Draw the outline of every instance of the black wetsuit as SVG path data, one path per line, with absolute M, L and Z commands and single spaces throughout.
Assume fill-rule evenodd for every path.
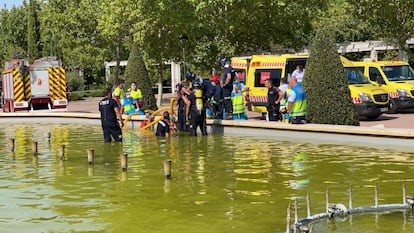
M 186 118 L 186 105 L 182 97 L 184 95 L 185 95 L 181 90 L 181 93 L 177 100 L 178 104 L 178 114 L 177 125 L 177 129 L 181 131 L 187 131 Z
M 220 85 L 216 85 L 218 86 L 215 86 L 215 92 L 213 97 L 213 101 L 212 108 L 213 117 L 217 119 L 222 119 L 223 101 L 223 95 L 222 88 Z
M 168 122 L 166 121 L 168 120 L 161 120 L 160 122 L 159 120 L 156 131 L 156 136 L 161 136 L 165 137 L 167 132 L 169 134 L 170 132 L 170 127 Z
M 191 132 L 192 136 L 197 136 L 197 128 L 199 127 L 202 133 L 202 135 L 207 135 L 206 114 L 206 109 L 204 106 L 204 101 L 203 103 L 203 107 L 201 111 L 198 111 L 196 105 L 196 98 L 194 92 L 191 92 L 188 98 L 191 103 L 190 108 L 190 116 Z
M 122 131 L 117 120 L 117 118 L 116 113 L 114 109 L 119 107 L 116 101 L 110 98 L 103 98 L 99 103 L 99 109 L 101 116 L 101 124 L 103 129 L 104 139 L 105 142 L 111 142 L 111 135 L 115 141 L 122 141 Z
M 234 70 L 231 66 L 227 68 L 226 69 L 223 74 L 222 83 L 223 85 L 222 90 L 224 101 L 223 99 L 224 108 L 226 112 L 226 116 L 231 117 L 232 117 L 233 109 L 231 98 L 231 93 L 233 89 L 233 82 L 235 78 L 235 72 Z M 227 73 L 231 75 L 231 79 L 229 83 L 230 84 L 225 85 L 227 77 Z

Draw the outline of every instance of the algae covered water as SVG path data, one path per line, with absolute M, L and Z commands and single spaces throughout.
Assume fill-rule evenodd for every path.
M 306 217 L 305 195 L 311 193 L 312 214 L 325 212 L 325 190 L 329 188 L 331 202 L 348 204 L 347 188 L 353 184 L 354 206 L 374 205 L 374 184 L 378 184 L 381 204 L 401 202 L 401 181 L 407 181 L 407 194 L 414 194 L 414 183 L 412 179 L 414 153 L 372 148 L 299 142 L 291 142 L 275 137 L 264 138 L 241 135 L 215 135 L 193 138 L 183 134 L 168 139 L 157 138 L 151 133 L 141 133 L 137 130 L 129 129 L 124 134 L 124 143 L 103 143 L 100 125 L 80 124 L 21 124 L 9 123 L 0 125 L 0 232 L 134 232 L 151 233 L 178 232 L 182 233 L 203 232 L 209 233 L 224 232 L 244 233 L 259 232 L 284 232 L 286 228 L 286 209 L 295 197 L 299 202 L 299 217 Z M 342 219 L 323 220 L 314 225 L 314 232 L 414 232 L 414 219 L 411 211 L 387 213 L 356 215 Z M 172 179 L 165 179 L 163 173 L 163 163 L 165 159 L 172 159 Z M 120 155 L 123 151 L 128 154 L 128 171 L 122 172 L 120 162 Z M 87 165 L 87 150 L 91 148 L 95 149 L 95 165 Z M 33 156 L 31 142 L 38 141 L 39 155 Z M 16 150 L 12 153 L 8 144 L 9 138 L 15 138 Z M 60 145 L 65 145 L 65 157 L 63 161 L 58 157 Z M 50 131 L 52 137 L 49 143 L 47 136 Z

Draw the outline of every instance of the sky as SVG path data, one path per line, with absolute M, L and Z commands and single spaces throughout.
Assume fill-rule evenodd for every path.
M 22 4 L 23 0 L 0 0 L 0 9 L 2 9 L 6 3 L 8 9 L 9 9 L 14 5 L 18 6 Z

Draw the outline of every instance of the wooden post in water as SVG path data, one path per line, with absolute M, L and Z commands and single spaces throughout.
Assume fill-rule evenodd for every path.
M 402 186 L 402 190 L 403 194 L 402 192 L 403 198 L 403 204 L 406 204 L 407 203 L 406 198 L 407 197 L 406 194 L 406 185 L 405 181 L 403 181 Z
M 12 151 L 12 153 L 15 149 L 15 139 L 14 138 L 10 138 L 10 151 Z
M 47 140 L 50 144 L 51 140 L 51 132 L 48 132 L 47 136 Z
M 326 213 L 328 213 L 329 201 L 329 189 L 327 189 L 326 194 Z
M 309 190 L 306 197 L 307 207 L 307 217 L 311 217 L 311 206 L 310 195 Z
M 38 142 L 34 141 L 32 143 L 32 150 L 34 155 L 37 155 L 38 153 Z
M 122 153 L 120 157 L 121 159 L 121 169 L 124 171 L 128 170 L 127 169 L 127 162 L 128 164 L 127 158 L 128 154 L 126 153 Z
M 298 224 L 298 207 L 297 198 L 295 198 L 294 207 L 295 221 L 294 223 L 295 225 Z M 296 229 L 296 226 L 295 227 Z
M 88 176 L 94 176 L 94 170 L 93 166 L 88 166 Z
M 353 192 L 352 188 L 352 184 L 350 184 L 349 193 L 349 209 L 350 209 L 354 208 L 352 206 L 352 192 Z
M 171 177 L 171 168 L 172 160 L 168 159 L 169 160 L 164 160 L 164 174 L 167 179 L 170 179 Z
M 128 176 L 126 170 L 123 170 L 121 173 L 120 181 L 127 181 L 128 180 Z
M 375 191 L 374 189 L 375 193 L 375 206 L 378 207 L 378 186 L 376 182 L 375 187 Z
M 287 217 L 286 221 L 287 219 L 286 233 L 290 233 L 291 216 L 290 204 L 289 202 L 287 209 Z
M 89 165 L 93 165 L 94 163 L 94 149 L 88 149 L 87 152 L 88 163 Z
M 61 145 L 59 149 L 59 156 L 61 160 L 64 160 L 65 156 L 65 145 Z

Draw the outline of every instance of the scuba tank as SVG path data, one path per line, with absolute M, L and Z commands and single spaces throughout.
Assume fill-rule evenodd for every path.
M 196 109 L 199 111 L 200 115 L 203 108 L 203 93 L 201 89 L 195 89 L 195 93 L 196 101 Z

